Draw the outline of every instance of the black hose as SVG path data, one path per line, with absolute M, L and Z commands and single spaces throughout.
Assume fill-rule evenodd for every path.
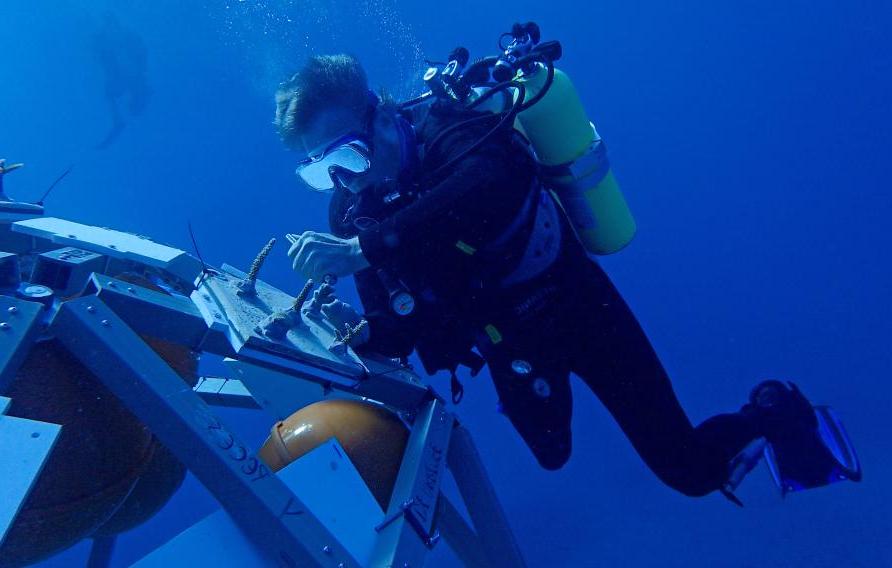
M 526 89 L 523 83 L 513 80 L 505 81 L 495 84 L 486 93 L 465 107 L 470 110 L 475 108 L 496 95 L 512 87 L 517 89 L 514 102 L 508 110 L 502 113 L 497 125 L 469 147 L 430 173 L 427 177 L 432 179 L 472 153 L 508 124 L 512 125 L 518 114 L 528 109 L 542 100 L 553 84 L 555 72 L 553 61 L 542 57 L 542 54 L 531 54 L 522 60 L 524 64 L 543 63 L 547 70 L 547 77 L 538 93 L 528 101 L 524 101 Z M 433 150 L 450 134 L 457 130 L 490 120 L 499 114 L 487 114 L 468 119 L 448 127 L 439 133 L 427 147 L 426 155 L 431 156 Z M 482 66 L 491 67 L 498 58 L 494 56 L 478 60 L 467 70 L 477 72 Z M 402 109 L 421 103 L 433 94 L 426 93 L 421 96 L 401 104 Z M 480 82 L 469 82 L 467 87 L 471 88 Z
M 431 92 L 427 92 L 419 96 L 404 102 L 398 104 L 398 110 L 404 110 L 425 102 L 429 97 L 433 96 Z
M 499 123 L 483 136 L 469 147 L 439 167 L 429 174 L 428 178 L 435 178 L 442 172 L 450 168 L 476 150 L 493 136 L 507 125 L 511 125 L 513 128 L 513 123 L 522 106 L 524 106 L 517 101 L 508 112 L 503 113 Z M 427 154 L 430 155 L 430 149 L 436 144 L 440 143 L 445 135 L 459 128 L 466 127 L 473 123 L 482 122 L 482 119 L 490 119 L 497 115 L 486 115 L 464 121 L 448 128 L 441 132 L 430 145 Z M 519 91 L 517 100 L 522 101 L 525 94 L 525 86 L 518 84 L 517 87 Z
M 524 102 L 522 106 L 518 112 L 522 112 L 539 102 L 547 93 L 553 83 L 555 71 L 553 62 L 546 60 L 539 61 L 547 66 L 547 77 L 541 89 L 533 98 L 528 101 Z M 499 92 L 504 90 L 509 87 L 516 87 L 520 84 L 513 80 L 498 83 L 494 86 L 486 93 L 468 105 L 467 108 L 472 109 L 481 104 Z
M 452 125 L 444 129 L 428 144 L 426 153 L 429 155 L 432 153 L 432 149 L 439 145 L 445 137 L 455 131 L 481 122 L 485 122 L 499 115 L 494 113 L 492 114 L 487 114 L 468 119 Z M 512 112 L 518 106 L 517 102 L 506 112 Z M 473 102 L 468 108 L 473 108 L 480 100 Z M 495 86 L 492 91 L 481 97 L 481 99 L 495 91 Z M 523 101 L 518 97 L 517 101 Z
M 72 163 L 61 175 L 57 177 L 45 192 L 42 196 L 36 204 L 43 206 L 45 201 L 56 186 L 70 173 L 74 166 Z
M 489 78 L 489 68 L 492 67 L 499 58 L 496 56 L 490 56 L 478 60 L 471 64 L 463 74 L 459 83 L 453 86 L 453 90 L 459 92 L 481 83 Z M 404 110 L 422 103 L 434 95 L 430 91 L 419 96 L 399 104 L 398 106 L 399 110 Z M 486 75 L 484 77 L 481 70 L 485 70 Z
M 485 93 L 471 103 L 465 106 L 468 109 L 473 109 L 480 105 L 494 96 L 510 87 L 515 87 L 518 85 L 513 81 L 503 81 L 505 82 L 498 83 L 494 85 Z
M 459 84 L 455 87 L 460 90 L 469 90 L 475 85 L 488 81 L 490 77 L 491 69 L 499 60 L 499 56 L 489 56 L 477 60 L 472 64 L 463 72 Z
M 547 67 L 547 75 L 546 80 L 539 92 L 531 99 L 525 102 L 519 112 L 521 112 L 531 107 L 540 101 L 547 93 L 553 83 L 555 71 L 553 63 L 547 60 L 545 63 Z

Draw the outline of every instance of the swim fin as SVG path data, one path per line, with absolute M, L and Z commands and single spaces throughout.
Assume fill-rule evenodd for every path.
M 860 481 L 862 477 L 861 467 L 853 446 L 838 415 L 827 406 L 812 406 L 795 384 L 771 380 L 765 381 L 754 388 L 750 396 L 750 402 L 742 411 L 754 413 L 761 423 L 767 444 L 764 449 L 764 456 L 773 478 L 782 494 L 824 486 L 842 480 Z

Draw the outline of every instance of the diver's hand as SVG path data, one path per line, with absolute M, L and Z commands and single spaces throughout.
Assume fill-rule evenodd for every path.
M 306 231 L 299 236 L 289 249 L 288 255 L 292 260 L 293 269 L 306 278 L 320 280 L 326 275 L 347 276 L 370 266 L 363 254 L 357 237 L 349 239 L 343 239 L 330 234 L 311 231 Z
M 343 333 L 345 329 L 345 324 L 355 328 L 362 319 L 359 313 L 349 304 L 337 299 L 335 299 L 330 302 L 322 305 L 321 310 L 322 314 L 339 330 Z M 367 324 L 351 342 L 351 345 L 360 345 L 367 342 L 370 336 L 369 326 Z

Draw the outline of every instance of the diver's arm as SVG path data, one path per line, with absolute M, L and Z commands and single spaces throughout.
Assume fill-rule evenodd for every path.
M 400 317 L 386 310 L 365 313 L 363 317 L 369 322 L 369 340 L 358 348 L 359 352 L 367 351 L 376 353 L 392 358 L 409 356 L 415 348 L 416 339 L 415 326 L 406 320 L 413 316 Z
M 460 161 L 447 178 L 425 193 L 422 198 L 371 229 L 360 232 L 359 237 L 362 253 L 372 266 L 379 266 L 387 261 L 408 258 L 423 262 L 448 261 L 448 255 L 461 255 L 485 245 L 504 231 L 515 218 L 528 194 L 534 172 L 531 159 L 505 136 L 500 136 Z M 465 142 L 444 155 L 444 162 L 468 146 Z

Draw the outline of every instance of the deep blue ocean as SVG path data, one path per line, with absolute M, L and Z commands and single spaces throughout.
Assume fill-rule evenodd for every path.
M 639 225 L 639 235 L 627 249 L 601 260 L 653 342 L 692 421 L 741 407 L 752 385 L 765 378 L 793 379 L 814 403 L 830 404 L 841 414 L 860 455 L 865 480 L 780 497 L 763 465 L 737 491 L 746 506 L 740 510 L 718 494 L 691 499 L 666 487 L 646 468 L 598 400 L 574 378 L 574 454 L 560 472 L 542 471 L 497 407 L 488 373 L 465 381 L 466 397 L 455 411 L 473 434 L 530 566 L 784 567 L 892 566 L 892 254 L 892 5 L 884 0 L 706 2 L 526 0 L 434 3 L 393 0 L 48 1 L 0 0 L 0 156 L 28 164 L 5 184 L 14 199 L 35 199 L 71 164 L 72 170 L 47 201 L 48 215 L 134 232 L 189 250 L 189 221 L 206 262 L 246 267 L 268 238 L 305 230 L 327 230 L 326 197 L 301 188 L 293 174 L 296 157 L 282 146 L 272 126 L 275 88 L 313 54 L 348 52 L 359 56 L 373 83 L 402 98 L 421 93 L 425 58 L 440 60 L 459 44 L 478 56 L 496 53 L 498 35 L 516 21 L 537 20 L 545 38 L 561 40 L 565 55 L 557 65 L 572 78 L 610 151 L 613 168 Z M 112 125 L 94 39 L 108 11 L 146 46 L 149 95 L 144 113 L 128 118 L 118 138 L 101 151 L 95 149 Z M 167 507 L 145 525 L 119 538 L 112 565 L 127 566 L 219 507 L 191 475 Z M 272 421 L 257 411 L 221 411 L 222 418 L 248 442 L 259 447 Z M 292 294 L 301 287 L 280 247 L 260 276 Z M 83 566 L 90 547 L 84 542 L 40 566 Z M 458 562 L 445 544 L 437 546 L 429 566 L 451 566 Z M 441 393 L 448 394 L 447 374 L 429 379 Z M 339 293 L 355 299 L 350 281 L 342 282 Z M 200 565 L 200 558 L 183 558 L 183 565 Z

